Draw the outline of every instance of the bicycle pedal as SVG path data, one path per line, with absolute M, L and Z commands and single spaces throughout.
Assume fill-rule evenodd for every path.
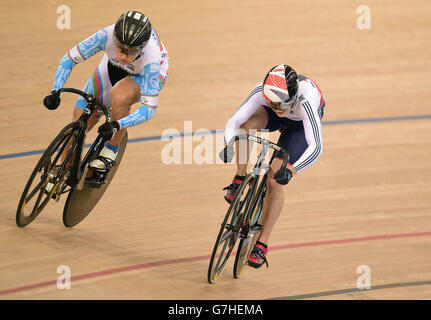
M 102 185 L 104 183 L 97 180 L 86 179 L 84 183 L 90 187 L 95 188 L 100 188 Z
M 57 202 L 59 202 L 60 198 L 60 195 L 56 194 L 55 193 L 52 197 L 52 199 L 53 199 Z
M 252 231 L 253 230 L 261 230 L 262 229 L 262 225 L 257 223 L 251 226 Z
M 104 184 L 108 184 L 108 182 L 103 174 L 101 175 L 96 175 L 96 174 L 92 177 L 85 179 L 85 184 L 91 186 L 89 187 L 99 188 Z

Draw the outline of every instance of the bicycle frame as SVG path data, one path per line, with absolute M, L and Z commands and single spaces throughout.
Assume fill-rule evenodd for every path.
M 82 96 L 88 103 L 86 108 L 80 117 L 75 123 L 80 125 L 79 132 L 72 145 L 71 148 L 77 148 L 71 163 L 81 164 L 79 165 L 72 166 L 71 174 L 67 184 L 73 188 L 80 182 L 85 171 L 86 166 L 93 154 L 100 152 L 105 142 L 100 133 L 84 157 L 82 161 L 81 160 L 87 128 L 88 128 L 88 120 L 93 113 L 96 107 L 100 106 L 106 118 L 106 122 L 110 122 L 111 116 L 107 107 L 98 99 L 94 96 L 73 88 L 63 88 L 58 90 L 58 93 L 65 92 L 71 92 Z M 64 161 L 59 171 L 60 176 L 69 160 L 68 156 Z M 72 153 L 68 153 L 69 156 Z M 60 150 L 59 154 L 61 154 Z
M 261 144 L 262 148 L 255 165 L 249 174 L 253 177 L 252 185 L 250 189 L 253 196 L 244 211 L 246 214 L 251 215 L 253 214 L 260 198 L 265 198 L 266 187 L 269 169 L 273 161 L 275 155 L 275 151 L 280 151 L 283 155 L 283 161 L 281 169 L 285 170 L 290 157 L 286 150 L 267 140 L 259 137 L 244 134 L 242 135 L 238 135 L 234 137 L 220 154 L 222 158 L 225 162 L 229 162 L 233 158 L 233 154 L 231 151 L 233 147 L 233 143 L 238 140 L 249 140 Z M 242 238 L 246 238 L 249 232 L 251 225 L 248 223 L 255 219 L 251 219 L 252 217 L 246 216 L 246 224 L 242 229 L 240 236 Z M 274 150 L 271 158 L 268 164 L 263 163 L 270 148 Z M 260 178 L 261 172 L 262 170 L 266 170 L 261 180 Z M 260 184 L 258 189 L 256 192 L 256 189 L 260 179 Z M 257 220 L 259 221 L 260 215 Z
M 253 186 L 252 188 L 253 196 L 250 202 L 250 206 L 245 211 L 247 215 L 245 218 L 246 224 L 242 229 L 240 233 L 240 238 L 247 238 L 249 232 L 251 227 L 253 227 L 253 222 L 257 223 L 260 219 L 261 213 L 263 212 L 260 212 L 258 217 L 251 217 L 256 212 L 256 208 L 260 199 L 265 197 L 266 191 L 266 186 L 269 170 L 270 167 L 274 158 L 275 152 L 273 154 L 268 164 L 264 164 L 264 160 L 266 155 L 268 151 L 268 146 L 263 145 L 263 147 L 260 153 L 257 161 L 250 173 L 253 178 Z M 264 176 L 260 179 L 262 169 L 263 170 L 268 170 L 262 175 Z

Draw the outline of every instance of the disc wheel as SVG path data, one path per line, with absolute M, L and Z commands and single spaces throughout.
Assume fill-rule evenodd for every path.
M 87 217 L 102 197 L 112 180 L 121 162 L 127 143 L 128 136 L 126 131 L 121 141 L 115 164 L 109 171 L 106 177 L 106 183 L 103 184 L 98 188 L 88 183 L 85 183 L 82 189 L 78 190 L 76 187 L 71 190 L 66 201 L 63 212 L 63 224 L 67 227 L 71 227 L 75 226 Z M 93 174 L 93 170 L 88 170 L 85 179 L 90 179 Z M 88 161 L 91 162 L 96 156 L 96 155 Z

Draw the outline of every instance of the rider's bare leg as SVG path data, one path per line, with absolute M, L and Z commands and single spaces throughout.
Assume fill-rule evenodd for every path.
M 283 161 L 278 158 L 274 158 L 270 169 L 268 173 L 267 190 L 263 205 L 262 212 L 262 230 L 259 237 L 259 241 L 263 243 L 268 244 L 269 238 L 272 231 L 281 213 L 283 207 L 284 201 L 283 185 L 277 183 L 274 178 L 274 174 L 280 169 Z M 288 167 L 291 171 L 293 175 L 296 174 L 295 168 L 289 165 Z
M 111 96 L 112 110 L 111 115 L 112 121 L 121 119 L 129 114 L 131 110 L 131 106 L 135 103 L 139 101 L 140 97 L 140 89 L 137 83 L 129 78 L 126 77 L 116 83 L 114 87 L 111 90 Z M 126 129 L 120 129 L 108 143 L 114 146 L 118 146 L 120 143 L 122 138 L 126 131 Z
M 95 112 L 93 115 L 91 115 L 88 121 L 88 126 L 87 131 L 89 131 L 95 126 L 98 121 L 98 116 Z M 74 108 L 73 113 L 72 119 L 73 121 L 77 121 L 81 116 L 84 111 L 83 109 L 78 108 Z M 63 162 L 64 162 L 66 156 L 73 142 L 73 138 L 72 138 L 64 150 L 60 158 L 62 163 Z
M 125 117 L 130 114 L 131 106 L 140 100 L 140 88 L 136 82 L 127 77 L 117 82 L 110 92 L 112 105 L 111 118 L 112 121 L 118 120 Z M 89 167 L 93 170 L 101 172 L 106 172 L 110 170 L 115 163 L 121 141 L 127 129 L 120 129 L 111 140 L 107 142 L 97 158 L 90 163 Z

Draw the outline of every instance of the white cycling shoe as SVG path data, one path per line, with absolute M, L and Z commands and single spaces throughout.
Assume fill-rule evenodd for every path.
M 95 171 L 103 173 L 107 172 L 115 165 L 115 161 L 118 154 L 109 149 L 105 147 L 104 147 L 100 153 L 98 157 L 89 164 L 89 168 Z

